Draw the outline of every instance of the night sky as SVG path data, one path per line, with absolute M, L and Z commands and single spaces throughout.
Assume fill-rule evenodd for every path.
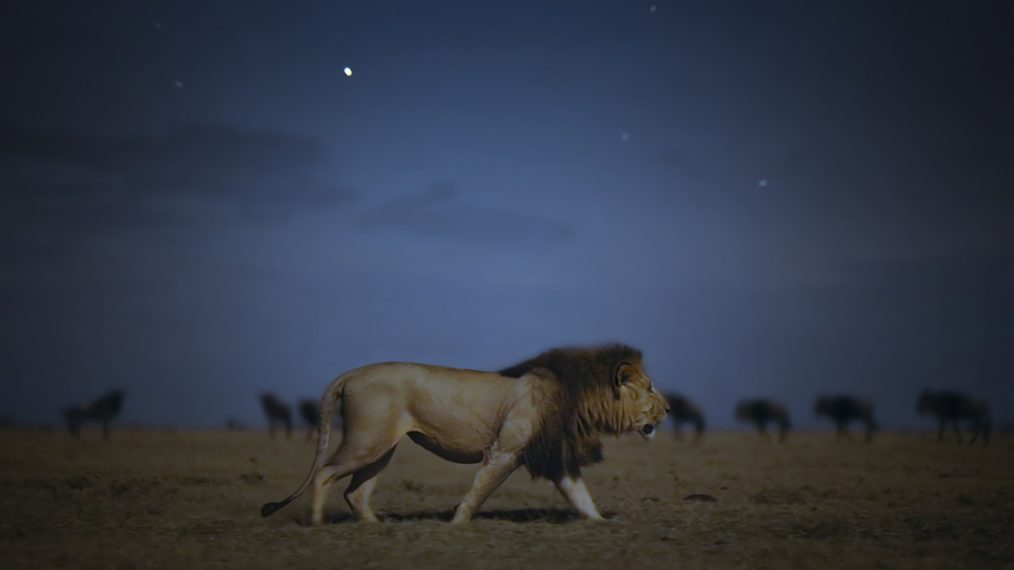
M 484 369 L 502 368 L 551 346 L 619 341 L 641 347 L 655 383 L 699 400 L 715 426 L 732 426 L 735 399 L 763 395 L 786 401 L 801 427 L 817 425 L 811 405 L 817 394 L 850 391 L 874 399 L 884 428 L 931 426 L 913 410 L 920 389 L 954 387 L 990 401 L 997 421 L 1014 419 L 1014 11 L 1011 3 L 843 2 L 362 2 L 55 2 L 14 0 L 0 6 L 0 344 L 0 416 L 24 422 L 57 424 L 60 408 L 120 386 L 128 392 L 123 422 L 151 425 L 223 426 L 227 417 L 260 426 L 257 392 L 270 388 L 289 400 L 317 395 L 337 373 L 373 361 L 406 360 Z

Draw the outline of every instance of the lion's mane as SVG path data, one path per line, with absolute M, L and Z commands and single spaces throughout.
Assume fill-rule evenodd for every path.
M 640 365 L 643 356 L 640 350 L 621 344 L 611 344 L 592 348 L 555 348 L 515 365 L 498 371 L 503 376 L 518 378 L 538 367 L 553 373 L 555 385 L 543 410 L 541 425 L 523 453 L 523 462 L 533 478 L 542 477 L 558 483 L 565 475 L 578 478 L 582 466 L 603 461 L 601 433 L 621 433 L 633 412 L 624 406 L 614 382 L 621 364 Z

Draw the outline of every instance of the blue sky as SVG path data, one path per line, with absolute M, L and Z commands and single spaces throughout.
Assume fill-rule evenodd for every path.
M 802 426 L 813 425 L 812 402 L 818 394 L 849 391 L 875 400 L 885 427 L 918 425 L 913 400 L 924 387 L 956 387 L 996 402 L 1013 401 L 1011 344 L 1014 340 L 1014 176 L 1011 165 L 1014 87 L 1009 74 L 1011 8 L 1002 4 L 692 2 L 291 4 L 234 2 L 13 3 L 0 9 L 0 33 L 11 81 L 0 96 L 4 326 L 0 414 L 24 421 L 58 421 L 58 408 L 117 386 L 127 389 L 126 421 L 221 426 L 227 417 L 258 423 L 257 392 L 271 388 L 290 400 L 317 395 L 332 376 L 351 367 L 378 360 L 406 360 L 495 369 L 554 345 L 620 341 L 641 347 L 657 384 L 699 400 L 716 425 L 731 425 L 734 400 L 763 394 L 787 402 Z

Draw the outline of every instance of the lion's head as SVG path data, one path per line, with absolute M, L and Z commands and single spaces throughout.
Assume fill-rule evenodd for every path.
M 642 437 L 649 439 L 654 437 L 657 425 L 665 419 L 669 409 L 668 403 L 662 394 L 654 389 L 651 379 L 644 370 L 642 360 L 624 361 L 619 364 L 615 373 L 613 391 L 614 399 L 611 403 L 607 398 L 589 398 L 589 410 L 599 406 L 610 408 L 612 413 L 603 410 L 599 415 L 601 419 L 599 429 L 608 433 L 619 433 L 636 430 Z
M 664 420 L 668 411 L 668 404 L 662 395 L 655 390 L 644 368 L 642 352 L 626 345 L 614 344 L 599 347 L 552 349 L 522 363 L 499 371 L 504 376 L 519 377 L 535 369 L 544 369 L 557 385 L 551 402 L 546 402 L 540 431 L 525 450 L 525 464 L 533 475 L 557 481 L 566 473 L 575 476 L 579 475 L 581 466 L 602 461 L 601 442 L 598 437 L 600 433 L 619 434 L 635 430 L 647 439 L 653 436 L 657 425 Z

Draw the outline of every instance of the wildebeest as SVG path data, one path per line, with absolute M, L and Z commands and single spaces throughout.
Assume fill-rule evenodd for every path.
M 88 404 L 68 407 L 62 411 L 70 435 L 80 438 L 80 430 L 83 423 L 87 421 L 96 421 L 102 424 L 104 440 L 109 438 L 109 424 L 121 411 L 124 394 L 121 390 L 114 390 Z
M 873 404 L 868 400 L 846 395 L 822 396 L 815 401 L 815 415 L 826 417 L 833 421 L 836 425 L 838 438 L 851 437 L 848 431 L 848 424 L 855 419 L 864 423 L 866 430 L 866 442 L 872 442 L 874 433 L 877 429 L 877 425 L 873 417 Z
M 791 424 L 788 413 L 785 407 L 779 403 L 764 399 L 743 400 L 736 406 L 736 415 L 737 419 L 755 424 L 760 435 L 765 438 L 769 437 L 766 430 L 768 422 L 775 423 L 779 429 L 779 441 L 785 441 Z
M 266 392 L 260 395 L 261 402 L 264 412 L 267 417 L 270 437 L 274 437 L 276 423 L 280 423 L 285 426 L 286 438 L 291 438 L 292 426 L 292 417 L 291 408 L 288 404 L 272 393 Z
M 682 395 L 671 393 L 664 395 L 670 406 L 669 415 L 672 419 L 674 424 L 674 433 L 677 438 L 682 438 L 682 424 L 686 423 L 690 423 L 694 426 L 695 434 L 695 439 L 699 441 L 703 436 L 705 429 L 705 423 L 704 416 L 700 408 L 694 403 Z
M 301 417 L 308 428 L 307 435 L 307 440 L 311 439 L 318 427 L 320 422 L 320 408 L 319 401 L 315 399 L 304 399 L 299 402 L 298 407 Z
M 992 424 L 988 407 L 986 403 L 972 398 L 962 393 L 949 390 L 935 392 L 927 390 L 921 393 L 917 403 L 917 410 L 920 415 L 929 415 L 935 417 L 938 421 L 939 425 L 937 442 L 943 441 L 946 424 L 950 422 L 957 440 L 961 443 L 961 434 L 959 425 L 960 421 L 968 421 L 972 436 L 969 444 L 973 446 L 980 433 L 983 438 L 983 445 L 988 445 Z
M 308 429 L 307 434 L 307 440 L 310 440 L 317 431 L 320 424 L 320 403 L 318 399 L 301 399 L 298 405 L 299 414 Z M 332 415 L 331 428 L 338 428 L 341 424 L 341 418 L 339 414 Z

